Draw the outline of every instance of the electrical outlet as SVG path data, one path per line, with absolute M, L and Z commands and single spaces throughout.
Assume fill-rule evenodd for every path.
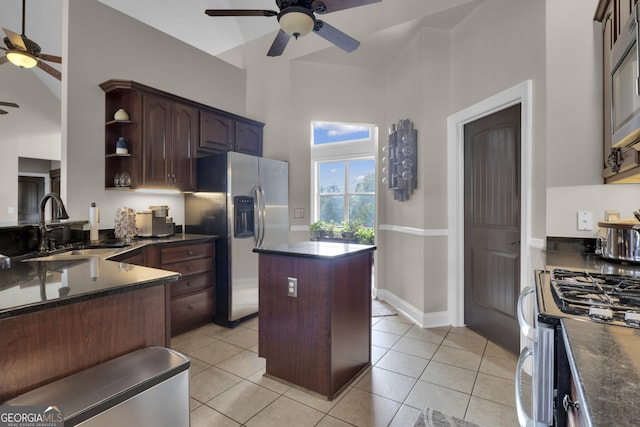
M 291 297 L 297 297 L 297 288 L 298 282 L 297 278 L 288 277 L 287 279 L 287 283 L 288 289 L 287 295 Z
M 578 211 L 578 230 L 589 231 L 593 230 L 593 213 L 589 211 Z

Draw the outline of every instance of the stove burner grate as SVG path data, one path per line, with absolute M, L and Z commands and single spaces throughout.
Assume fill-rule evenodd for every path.
M 562 312 L 569 314 L 587 317 L 595 321 L 609 323 L 616 322 L 630 326 L 640 328 L 640 280 L 632 277 L 606 274 L 593 273 L 565 270 L 553 270 L 551 274 L 551 287 L 554 300 Z

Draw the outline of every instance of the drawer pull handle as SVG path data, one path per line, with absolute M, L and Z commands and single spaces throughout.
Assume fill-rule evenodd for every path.
M 190 305 L 186 308 L 189 310 L 193 310 L 194 306 L 193 308 L 193 305 Z

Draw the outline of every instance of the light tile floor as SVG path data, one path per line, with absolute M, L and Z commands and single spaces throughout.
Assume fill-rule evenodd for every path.
M 423 329 L 401 315 L 372 318 L 372 366 L 331 402 L 314 395 L 264 377 L 265 361 L 258 357 L 258 318 L 251 319 L 232 329 L 210 324 L 173 338 L 170 346 L 191 358 L 191 427 L 260 426 L 319 426 L 323 427 L 354 426 L 413 426 L 422 408 L 429 407 L 487 427 L 517 426 L 514 394 L 515 356 L 468 329 L 451 327 Z

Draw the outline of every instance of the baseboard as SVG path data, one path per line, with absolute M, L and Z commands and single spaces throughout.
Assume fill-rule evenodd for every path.
M 396 310 L 412 320 L 422 328 L 426 328 L 446 326 L 450 326 L 448 311 L 424 313 L 411 304 L 386 289 L 379 289 L 378 287 L 376 294 L 377 298 L 390 304 Z

